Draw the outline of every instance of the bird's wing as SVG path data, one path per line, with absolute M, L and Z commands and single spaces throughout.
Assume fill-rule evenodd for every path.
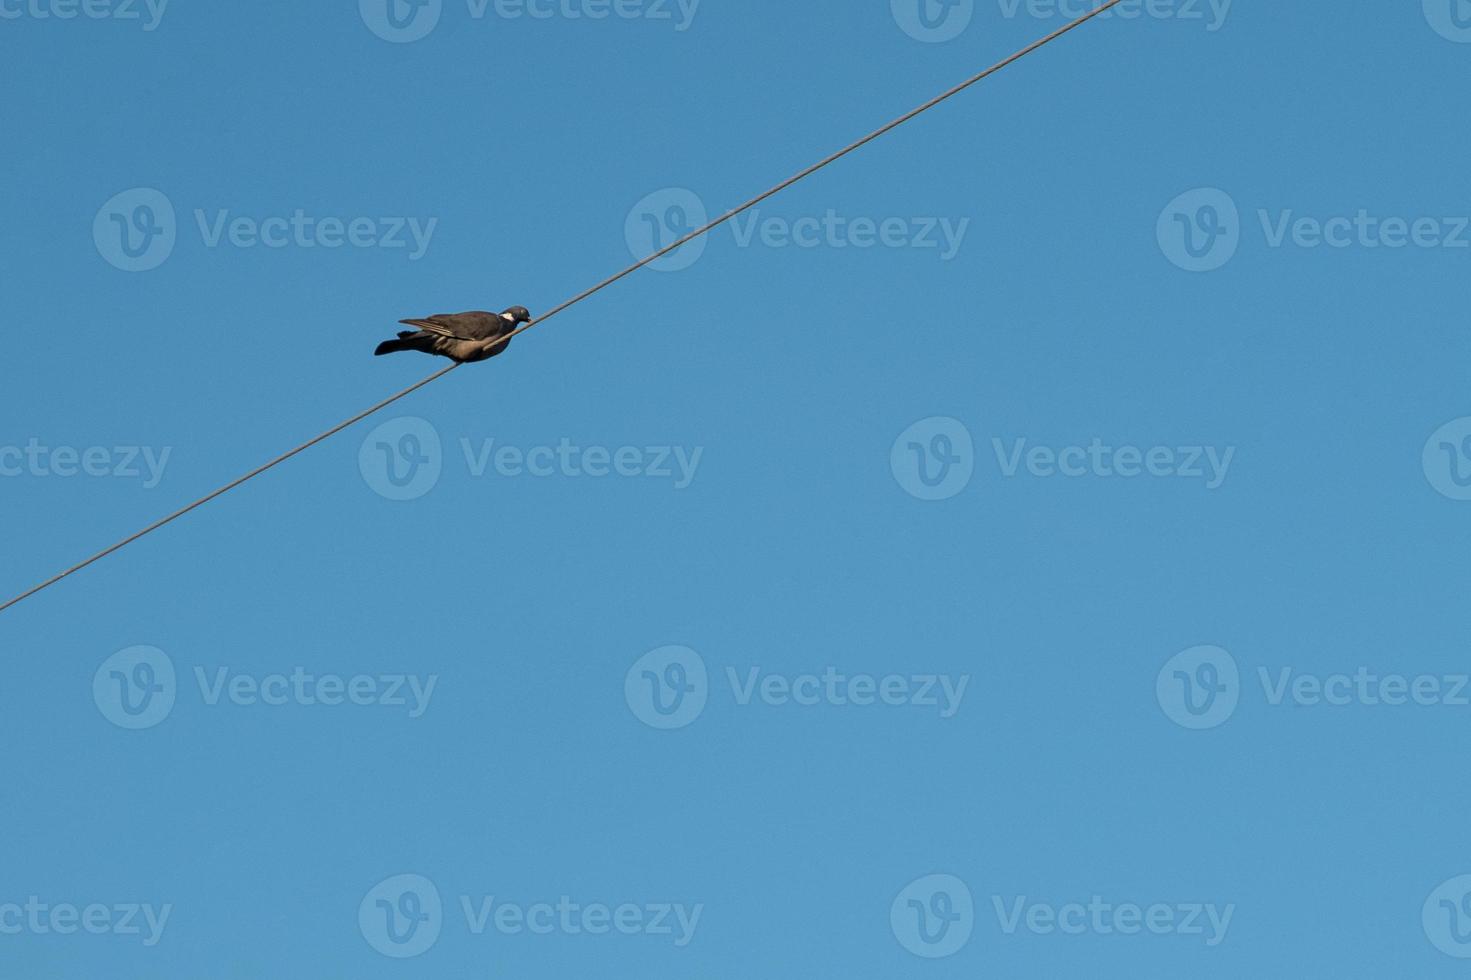
M 498 335 L 504 322 L 500 317 L 490 313 L 473 312 L 457 314 L 438 314 L 422 319 L 407 319 L 399 322 L 442 337 L 463 340 L 486 340 Z

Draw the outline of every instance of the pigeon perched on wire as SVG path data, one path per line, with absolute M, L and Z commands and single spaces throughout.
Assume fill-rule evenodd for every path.
M 418 330 L 400 332 L 397 339 L 385 341 L 375 350 L 375 357 L 409 350 L 447 357 L 459 363 L 479 362 L 501 354 L 509 347 L 510 339 L 506 336 L 533 319 L 525 307 L 515 306 L 500 314 L 478 311 L 455 314 L 438 314 L 422 319 L 407 319 L 399 322 Z

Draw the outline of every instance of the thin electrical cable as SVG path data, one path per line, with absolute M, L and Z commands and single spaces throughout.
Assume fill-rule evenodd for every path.
M 719 217 L 558 305 L 542 316 L 528 322 L 505 336 L 507 340 L 527 331 L 591 297 L 756 206 L 1054 41 L 1119 4 L 1124 0 L 1108 1 L 930 100 Z M 87 559 L 71 567 L 0 606 L 1 613 L 171 523 L 439 379 L 462 365 L 455 363 L 388 397 L 371 407 Z

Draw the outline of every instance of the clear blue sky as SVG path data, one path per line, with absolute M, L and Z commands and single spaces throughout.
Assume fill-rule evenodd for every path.
M 0 617 L 6 683 L 0 686 L 0 976 L 11 977 L 1028 977 L 1460 977 L 1471 847 L 1458 831 L 1471 707 L 1455 704 L 1456 676 L 1471 670 L 1465 607 L 1471 417 L 1466 321 L 1468 4 L 1233 4 L 1154 2 L 1155 15 L 1098 21 L 713 235 L 692 265 L 640 274 L 265 477 Z M 0 590 L 11 595 L 433 370 L 427 357 L 371 357 L 400 317 L 519 304 L 541 312 L 628 262 L 633 248 L 738 202 L 1062 23 L 1054 4 L 977 0 L 972 9 L 843 2 L 578 0 L 423 8 L 353 3 L 117 4 L 0 0 L 0 75 L 5 81 L 0 299 L 10 338 L 0 399 L 0 497 L 9 520 Z M 129 903 L 170 910 L 153 944 L 120 928 Z M 1192 904 L 1231 914 L 1219 942 L 1184 928 Z M 1345 705 L 1311 705 L 1313 686 L 1363 669 Z M 685 937 L 652 929 L 660 905 L 700 914 Z M 1435 696 L 1395 707 L 1393 674 Z M 1167 927 L 1125 936 L 1132 903 Z

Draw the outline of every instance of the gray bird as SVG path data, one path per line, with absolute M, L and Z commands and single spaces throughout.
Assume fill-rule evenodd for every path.
M 455 314 L 438 314 L 422 319 L 407 319 L 399 322 L 419 329 L 400 332 L 397 339 L 386 341 L 377 347 L 375 356 L 412 351 L 444 356 L 461 363 L 479 362 L 501 354 L 509 347 L 510 339 L 501 340 L 521 325 L 532 320 L 531 314 L 523 307 L 515 306 L 500 314 L 478 311 Z

